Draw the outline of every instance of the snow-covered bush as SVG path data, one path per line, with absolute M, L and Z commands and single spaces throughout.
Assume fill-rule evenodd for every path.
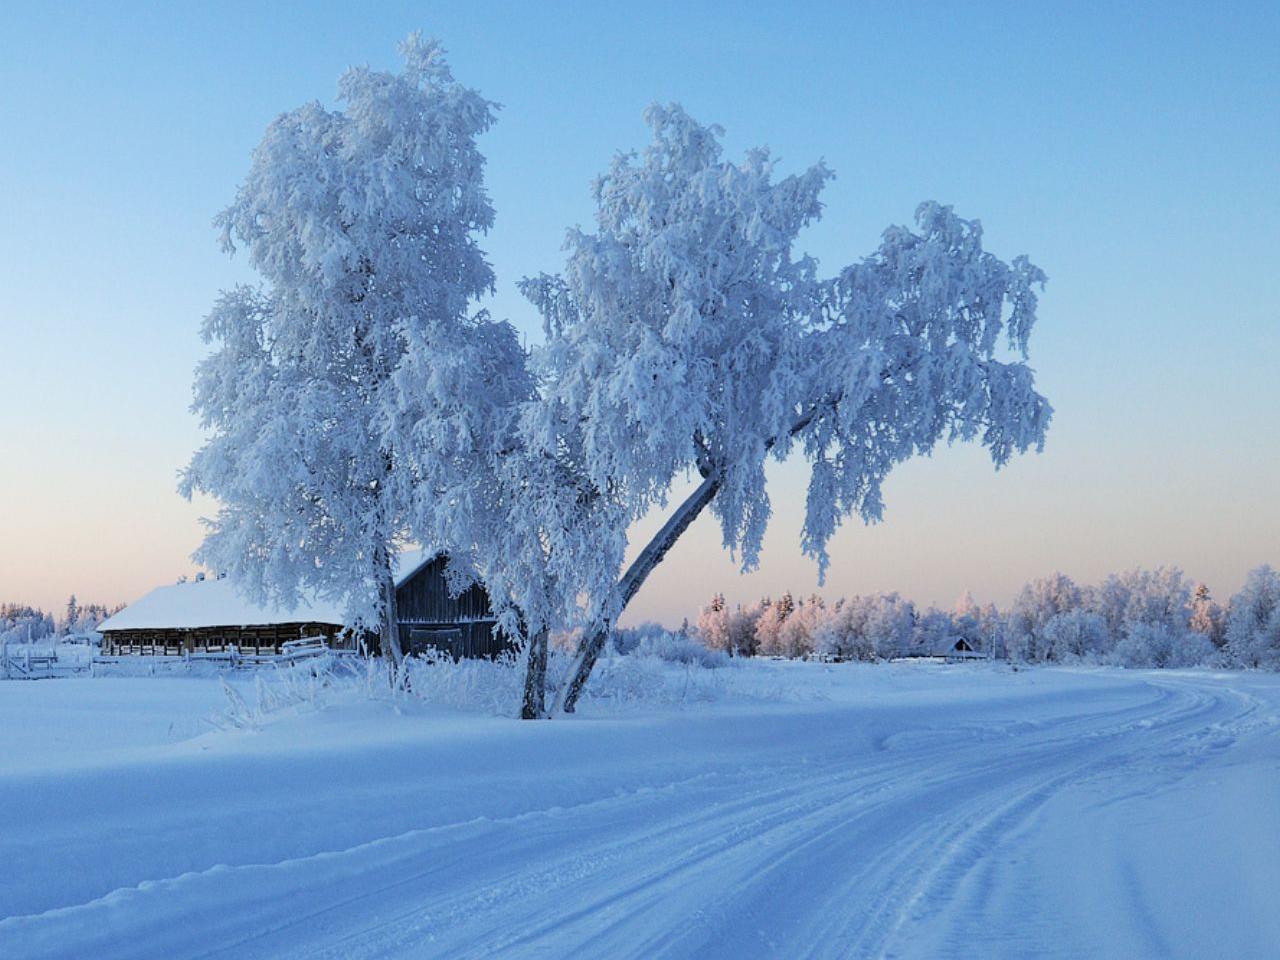
M 669 632 L 642 637 L 630 652 L 630 656 L 651 657 L 674 663 L 695 664 L 705 668 L 712 669 L 726 665 L 728 661 L 728 655 L 722 651 L 712 650 L 685 634 Z
M 583 696 L 583 704 L 608 709 L 645 705 L 701 702 L 721 698 L 725 686 L 718 669 L 730 663 L 726 654 L 709 650 L 687 636 L 667 631 L 642 636 L 628 653 L 602 657 Z M 519 657 L 457 660 L 445 657 L 413 657 L 406 661 L 409 683 L 407 698 L 440 706 L 501 716 L 514 716 L 524 679 L 523 666 Z M 550 690 L 556 690 L 570 667 L 571 657 L 563 648 L 549 651 L 547 674 Z M 375 696 L 391 696 L 385 680 L 382 687 L 371 686 Z
M 511 715 L 520 701 L 523 678 L 519 657 L 508 655 L 493 659 L 469 658 L 455 660 L 449 655 L 435 652 L 405 659 L 409 693 L 412 698 L 437 705 L 466 710 L 478 710 L 485 713 L 502 716 Z M 552 650 L 549 660 L 553 663 L 563 661 L 564 653 Z
M 223 669 L 217 671 L 228 703 L 224 710 L 210 719 L 214 726 L 225 728 L 255 729 L 270 716 L 291 710 L 321 708 L 332 700 L 341 699 L 356 691 L 365 696 L 387 685 L 385 672 L 371 661 L 349 657 L 325 655 L 296 663 L 258 669 L 251 676 L 251 693 L 248 678 L 231 682 Z M 199 672 L 200 666 L 188 661 L 186 672 Z M 150 660 L 165 660 L 169 658 L 146 658 Z
M 663 637 L 671 632 L 664 625 L 651 621 L 645 621 L 631 627 L 620 627 L 615 630 L 611 639 L 613 652 L 624 655 L 631 653 L 643 640 Z M 562 649 L 571 649 L 575 647 L 580 636 L 579 630 L 557 639 L 556 646 Z
M 646 622 L 630 628 L 620 628 L 614 632 L 613 649 L 619 655 L 643 657 L 655 657 L 668 662 L 694 664 L 714 669 L 727 663 L 727 652 L 709 647 L 700 638 L 694 637 L 683 631 L 672 631 L 654 622 Z

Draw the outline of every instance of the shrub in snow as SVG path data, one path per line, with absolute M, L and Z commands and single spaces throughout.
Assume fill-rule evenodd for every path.
M 642 636 L 629 652 L 629 656 L 644 657 L 651 657 L 674 663 L 695 664 L 705 668 L 712 669 L 726 665 L 728 661 L 728 655 L 722 651 L 709 649 L 695 639 L 683 634 L 664 632 L 656 634 Z
M 467 710 L 477 710 L 494 715 L 509 716 L 520 702 L 523 680 L 518 658 L 508 655 L 493 659 L 454 659 L 446 654 L 430 653 L 406 659 L 406 668 L 410 697 L 433 704 Z M 550 656 L 553 664 L 565 656 L 554 651 Z
M 633 627 L 619 628 L 615 630 L 611 641 L 614 652 L 625 655 L 630 653 L 644 640 L 663 637 L 672 632 L 657 622 L 645 621 Z M 581 633 L 575 632 L 557 644 L 564 649 L 575 649 Z
M 628 654 L 602 657 L 592 682 L 584 694 L 584 703 L 606 709 L 654 704 L 678 704 L 720 699 L 725 689 L 717 668 L 729 664 L 726 654 L 708 650 L 688 637 L 666 631 L 641 637 Z M 504 657 L 493 660 L 454 660 L 442 655 L 406 659 L 409 699 L 460 710 L 477 711 L 497 716 L 512 716 L 520 699 L 525 675 L 518 657 Z M 569 669 L 572 655 L 554 647 L 549 652 L 547 675 L 554 691 Z M 373 697 L 392 696 L 384 675 L 383 683 L 368 685 Z
M 298 663 L 260 668 L 252 674 L 252 694 L 242 692 L 242 682 L 230 682 L 225 674 L 219 674 L 227 704 L 225 711 L 210 719 L 215 726 L 256 729 L 268 716 L 297 708 L 317 708 L 325 705 L 329 700 L 357 690 L 367 697 L 378 683 L 380 674 L 382 687 L 387 684 L 385 671 L 375 669 L 372 662 L 348 657 L 321 656 Z
M 683 631 L 672 631 L 654 622 L 646 622 L 630 628 L 621 628 L 615 631 L 613 641 L 613 650 L 617 655 L 644 657 L 652 657 L 674 663 L 691 663 L 710 668 L 723 666 L 728 660 L 726 651 L 709 647 L 700 637 L 694 637 Z

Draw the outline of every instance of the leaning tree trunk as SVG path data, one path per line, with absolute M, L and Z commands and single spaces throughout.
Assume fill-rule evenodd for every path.
M 546 716 L 545 705 L 546 675 L 548 652 L 548 632 L 544 628 L 528 639 L 528 658 L 521 715 L 522 719 L 540 719 Z
M 720 479 L 714 474 L 705 478 L 654 536 L 627 570 L 618 584 L 619 601 L 618 614 L 622 612 L 650 574 L 664 558 L 674 544 L 707 505 L 714 499 L 720 488 Z M 578 699 L 602 650 L 612 631 L 612 623 L 607 621 L 592 628 L 580 641 L 570 668 L 568 681 L 560 691 L 553 712 L 573 713 Z

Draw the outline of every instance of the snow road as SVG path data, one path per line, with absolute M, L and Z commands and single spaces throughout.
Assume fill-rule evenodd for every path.
M 1 757 L 0 956 L 18 958 L 786 957 L 1275 957 L 1280 945 L 1280 676 L 1035 669 L 1014 673 L 984 666 L 751 664 L 800 702 L 737 701 L 532 724 L 360 701 L 277 720 L 256 731 L 221 731 L 174 741 L 151 731 L 136 744 L 55 750 L 40 746 Z M 0 716 L 8 729 L 28 698 L 89 702 L 124 697 L 140 715 L 151 697 L 159 709 L 207 710 L 217 694 L 201 681 L 87 680 L 0 685 Z

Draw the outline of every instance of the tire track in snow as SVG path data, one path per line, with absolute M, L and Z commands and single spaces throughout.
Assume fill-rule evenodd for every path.
M 85 955 L 112 956 L 109 946 L 177 924 L 165 956 L 312 957 L 317 958 L 536 956 L 895 956 L 910 949 L 912 928 L 928 918 L 922 908 L 973 870 L 1062 785 L 1105 776 L 1164 747 L 1173 757 L 1251 724 L 1258 705 L 1245 696 L 1189 682 L 1147 683 L 1138 701 L 1034 724 L 972 724 L 976 738 L 918 735 L 886 739 L 882 753 L 829 745 L 807 762 L 786 759 L 694 776 L 572 807 L 535 808 L 512 817 L 444 825 L 280 863 L 225 867 L 147 883 L 80 905 L 0 923 L 0 949 L 17 930 L 26 945 L 62 950 L 79 934 Z M 203 930 L 200 943 L 182 939 L 185 925 Z M 189 902 L 202 897 L 207 907 L 193 919 Z
M 686 854 L 664 868 L 656 871 L 651 864 L 639 871 L 640 880 L 627 887 L 614 876 L 608 896 L 596 899 L 569 915 L 547 911 L 554 919 L 517 941 L 501 937 L 486 939 L 482 934 L 472 950 L 459 946 L 455 954 L 443 945 L 439 956 L 499 955 L 514 947 L 538 956 L 538 942 L 556 939 L 583 944 L 581 952 L 584 956 L 610 948 L 625 950 L 617 955 L 661 955 L 661 943 L 631 935 L 610 941 L 609 932 L 639 925 L 634 921 L 643 911 L 661 905 L 671 894 L 669 889 L 683 874 L 709 864 L 717 885 L 732 865 L 726 857 L 744 844 L 759 848 L 802 850 L 806 845 L 822 843 L 827 837 L 844 829 L 842 817 L 855 811 L 836 805 L 835 800 L 848 800 L 851 791 L 846 787 L 833 797 L 816 796 L 810 785 L 805 788 L 810 806 L 818 808 L 810 817 L 796 817 L 796 808 L 788 808 L 776 830 L 787 836 L 771 837 L 772 829 L 761 830 L 759 821 L 754 823 L 745 840 L 727 843 L 712 856 Z M 1117 712 L 1126 717 L 1115 731 L 1094 731 L 1119 735 L 1141 728 L 1152 719 L 1144 713 L 1136 720 L 1127 717 L 1136 712 L 1131 708 Z M 406 947 L 415 941 L 416 931 L 407 914 L 397 917 L 394 924 L 405 936 L 396 938 Z M 622 915 L 602 932 L 573 931 L 575 926 L 593 927 L 597 918 L 611 910 Z M 769 870 L 758 855 L 745 857 L 744 875 Z M 921 761 L 919 754 L 898 760 L 894 767 L 911 768 Z M 519 927 L 523 917 L 508 916 L 506 928 Z M 946 789 L 955 776 L 938 777 L 940 788 Z M 1157 690 L 1157 703 L 1168 699 L 1173 695 Z M 815 830 L 808 828 L 809 819 L 823 825 Z M 1080 726 L 1079 721 L 1065 721 L 1064 727 Z M 1015 768 L 1023 762 L 1019 757 L 1008 764 Z M 961 770 L 970 764 L 962 758 L 957 765 Z M 1062 738 L 1076 743 L 1078 733 Z M 370 930 L 364 930 L 364 942 L 368 945 Z M 647 863 L 643 856 L 635 857 L 641 864 Z M 557 952 L 549 947 L 544 951 L 551 955 Z M 855 807 L 864 797 L 855 796 Z M 848 782 L 847 774 L 836 778 Z M 462 922 L 467 914 L 454 918 Z M 380 956 L 381 950 L 367 953 Z

